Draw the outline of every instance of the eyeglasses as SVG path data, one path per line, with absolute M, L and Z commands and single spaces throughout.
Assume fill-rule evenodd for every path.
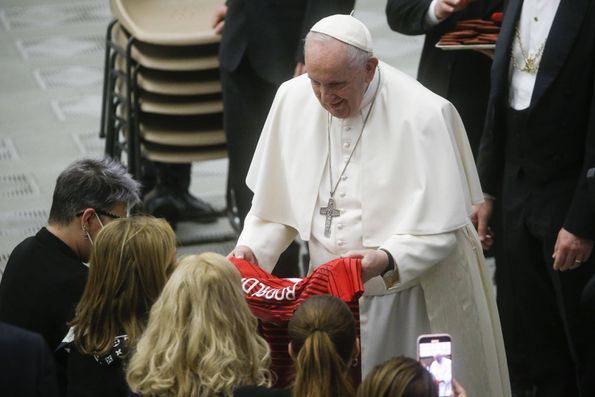
M 121 217 L 121 216 L 114 214 L 110 212 L 100 210 L 96 209 L 93 209 L 94 212 L 100 215 L 102 215 L 108 217 L 112 219 L 120 219 Z M 77 217 L 81 216 L 84 212 L 85 211 L 82 211 L 76 214 Z

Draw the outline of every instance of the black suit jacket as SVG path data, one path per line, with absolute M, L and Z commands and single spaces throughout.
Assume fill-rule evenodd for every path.
M 595 210 L 589 195 L 586 178 L 587 170 L 595 165 L 595 98 L 594 94 L 595 54 L 595 9 L 593 0 L 561 0 L 558 10 L 545 45 L 530 105 L 526 127 L 521 134 L 509 136 L 505 133 L 503 115 L 508 106 L 508 78 L 511 46 L 513 42 L 515 29 L 522 7 L 522 0 L 511 0 L 506 9 L 492 69 L 492 85 L 485 130 L 482 139 L 478 161 L 478 169 L 484 192 L 496 195 L 500 193 L 503 181 L 503 169 L 505 162 L 515 178 L 522 178 L 528 189 L 538 189 L 545 203 L 551 194 L 569 194 L 570 206 L 559 211 L 564 211 L 564 228 L 581 237 L 595 238 Z
M 2 395 L 16 397 L 59 396 L 56 380 L 53 359 L 45 341 L 40 335 L 0 322 L 0 390 Z
M 336 13 L 350 13 L 356 0 L 227 0 L 228 9 L 219 52 L 221 67 L 228 71 L 234 71 L 239 65 L 245 55 L 254 69 L 261 78 L 272 83 L 279 84 L 292 77 L 297 61 L 303 61 L 303 39 L 313 24 L 325 16 Z
M 429 89 L 452 102 L 459 112 L 466 127 L 473 153 L 476 154 L 483 129 L 490 88 L 490 74 L 491 60 L 486 56 L 475 51 L 445 51 L 434 47 L 444 33 L 454 30 L 458 21 L 470 19 L 489 19 L 492 13 L 502 9 L 503 0 L 485 0 L 473 2 L 465 9 L 455 13 L 437 25 L 430 27 L 424 25 L 425 16 L 432 0 L 388 0 L 386 11 L 388 22 L 392 29 L 403 34 L 412 35 L 426 34 L 418 70 L 418 80 Z

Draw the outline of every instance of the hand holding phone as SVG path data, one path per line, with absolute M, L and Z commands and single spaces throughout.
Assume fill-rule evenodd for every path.
M 450 335 L 446 334 L 427 334 L 418 336 L 417 345 L 417 350 L 418 360 L 433 376 L 438 388 L 440 397 L 450 397 L 453 391 L 452 380 L 452 340 Z

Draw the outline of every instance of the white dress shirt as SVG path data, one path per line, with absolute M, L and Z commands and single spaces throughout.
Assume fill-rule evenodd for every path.
M 539 65 L 552 24 L 560 2 L 560 0 L 526 0 L 523 2 L 521 14 L 517 27 L 518 33 L 513 40 L 511 61 L 509 68 L 509 79 L 510 83 L 509 96 L 509 104 L 513 109 L 520 110 L 528 108 L 530 104 L 537 74 L 533 74 L 525 71 L 521 71 L 525 62 L 525 57 L 521 50 L 521 43 L 526 56 L 530 57 L 532 56 L 536 57 L 537 64 Z

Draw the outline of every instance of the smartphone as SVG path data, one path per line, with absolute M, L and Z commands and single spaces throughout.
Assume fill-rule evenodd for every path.
M 417 352 L 418 360 L 432 375 L 438 387 L 439 397 L 451 397 L 452 393 L 452 339 L 450 335 L 446 334 L 427 334 L 418 336 L 417 343 Z

